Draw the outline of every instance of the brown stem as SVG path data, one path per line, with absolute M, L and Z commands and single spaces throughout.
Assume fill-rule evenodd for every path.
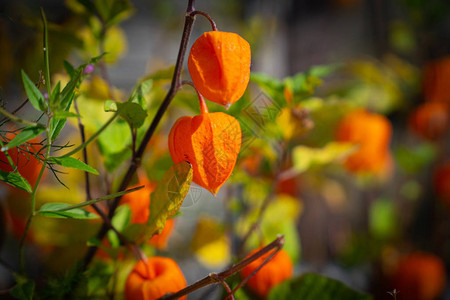
M 131 162 L 129 167 L 120 185 L 119 190 L 122 190 L 128 186 L 136 171 L 141 162 L 141 159 L 147 146 L 157 127 L 164 114 L 172 100 L 179 89 L 181 84 L 181 74 L 184 58 L 186 51 L 194 20 L 192 13 L 194 10 L 194 4 L 195 0 L 189 0 L 186 12 L 184 27 L 174 73 L 169 91 L 160 106 L 138 149 L 134 158 Z M 92 245 L 88 250 L 84 259 L 84 267 L 85 269 L 94 256 L 98 248 Z M 121 197 L 115 198 L 110 207 L 108 217 L 112 218 L 119 203 Z M 104 223 L 97 234 L 97 239 L 102 240 L 108 230 L 108 226 Z
M 215 22 L 210 16 L 210 15 L 205 12 L 201 11 L 198 11 L 196 10 L 192 12 L 191 15 L 194 16 L 197 14 L 199 14 L 207 18 L 211 25 L 213 31 L 217 31 L 218 29 Z
M 176 299 L 186 295 L 201 288 L 211 284 L 217 283 L 219 278 L 221 282 L 222 281 L 238 272 L 251 263 L 266 254 L 275 249 L 277 250 L 269 257 L 265 261 L 258 269 L 259 269 L 273 257 L 277 251 L 283 247 L 285 241 L 284 236 L 280 235 L 274 241 L 258 251 L 252 255 L 244 259 L 237 264 L 232 266 L 228 269 L 222 272 L 218 273 L 212 273 L 198 281 L 175 293 L 171 294 L 167 294 L 159 299 L 162 300 Z M 250 275 L 247 279 L 251 277 L 256 271 Z M 234 289 L 231 294 L 235 292 L 236 289 Z
M 197 89 L 194 84 L 190 81 L 182 81 L 182 85 L 189 85 L 192 87 L 193 87 L 197 94 L 199 99 L 200 109 L 201 114 L 205 114 L 210 112 L 209 111 L 204 98 Z

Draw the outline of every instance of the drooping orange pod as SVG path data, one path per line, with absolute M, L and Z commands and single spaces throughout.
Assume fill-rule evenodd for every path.
M 262 297 L 266 297 L 272 288 L 293 276 L 293 264 L 287 252 L 283 249 L 282 249 L 253 276 L 247 281 L 247 286 L 258 295 Z M 243 278 L 250 276 L 267 258 L 273 252 L 269 252 L 251 263 L 242 269 L 240 273 Z M 248 256 L 250 256 L 259 250 L 259 248 L 250 253 Z
M 157 299 L 168 293 L 173 293 L 185 288 L 187 284 L 182 272 L 176 262 L 170 258 L 162 257 L 149 257 L 146 262 L 141 260 L 134 266 L 125 283 L 125 300 L 150 300 Z M 179 298 L 182 299 L 186 299 L 186 296 Z
M 402 299 L 415 300 L 433 300 L 440 296 L 444 289 L 446 280 L 445 265 L 441 258 L 432 254 L 419 252 L 416 252 L 400 260 L 394 273 L 393 282 L 394 288 L 400 292 Z
M 417 134 L 423 138 L 431 140 L 434 140 L 439 138 L 446 134 L 449 126 L 449 108 L 447 104 L 443 102 L 426 102 L 421 105 L 410 115 L 409 124 L 411 129 Z
M 340 122 L 337 127 L 336 134 L 336 141 L 357 143 L 360 147 L 346 159 L 345 166 L 349 171 L 354 173 L 363 172 L 382 173 L 389 166 L 390 158 L 389 146 L 392 133 L 392 127 L 388 119 L 381 115 L 367 112 L 366 110 L 358 109 L 346 115 Z
M 191 163 L 193 170 L 193 181 L 208 190 L 215 195 L 230 176 L 234 168 L 241 145 L 241 129 L 238 121 L 233 117 L 222 112 L 212 113 L 204 112 L 201 114 L 193 117 L 187 116 L 182 117 L 176 121 L 171 130 L 168 139 L 169 151 L 175 164 L 183 161 L 187 161 Z
M 428 63 L 425 67 L 423 78 L 423 87 L 424 97 L 426 101 L 439 102 L 444 102 L 450 105 L 450 56 L 447 56 L 432 62 Z
M 147 222 L 149 216 L 150 210 L 149 211 L 150 203 L 150 196 L 155 188 L 155 184 L 146 179 L 142 179 L 135 187 L 143 185 L 145 187 L 141 189 L 132 193 L 126 194 L 122 197 L 121 202 L 123 204 L 128 204 L 131 210 L 131 223 L 143 224 Z
M 235 102 L 242 96 L 248 85 L 250 74 L 251 53 L 249 43 L 238 35 L 233 33 L 218 31 L 206 32 L 195 41 L 191 49 L 188 59 L 188 68 L 193 82 L 198 91 L 209 100 L 222 105 L 227 106 Z

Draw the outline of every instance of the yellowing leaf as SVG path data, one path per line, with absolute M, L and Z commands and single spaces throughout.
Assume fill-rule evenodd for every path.
M 191 248 L 199 262 L 208 267 L 213 268 L 221 268 L 230 262 L 230 241 L 226 236 L 223 228 L 216 220 L 209 218 L 204 218 L 199 220 L 195 234 L 192 241 Z
M 293 166 L 294 170 L 300 173 L 305 171 L 315 166 L 322 166 L 327 164 L 339 162 L 356 150 L 356 148 L 353 144 L 347 143 L 330 142 L 322 148 L 314 148 L 303 146 L 298 146 L 293 149 Z
M 188 162 L 184 161 L 177 164 L 172 165 L 168 171 L 164 175 L 162 179 L 158 184 L 151 196 L 150 207 L 150 214 L 146 224 L 133 224 L 125 230 L 125 235 L 139 244 L 143 243 L 149 240 L 153 235 L 161 233 L 165 225 L 167 219 L 175 215 L 181 206 L 186 195 L 187 195 L 193 176 L 193 171 L 191 166 Z

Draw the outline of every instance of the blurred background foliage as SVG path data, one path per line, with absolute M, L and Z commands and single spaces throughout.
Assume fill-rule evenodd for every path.
M 193 184 L 177 217 L 166 246 L 144 245 L 145 253 L 172 256 L 178 261 L 189 283 L 209 272 L 220 270 L 252 250 L 271 241 L 281 232 L 286 237 L 285 248 L 296 266 L 295 273 L 316 272 L 341 281 L 353 288 L 374 295 L 374 299 L 394 299 L 386 292 L 401 289 L 398 299 L 450 299 L 448 283 L 426 298 L 414 293 L 408 298 L 402 296 L 402 290 L 413 290 L 415 285 L 433 290 L 433 276 L 446 280 L 445 273 L 427 273 L 426 268 L 400 270 L 404 258 L 419 251 L 434 255 L 448 273 L 450 262 L 449 120 L 450 52 L 450 2 L 435 0 L 367 0 L 197 1 L 196 7 L 211 14 L 221 30 L 240 33 L 252 46 L 251 81 L 247 93 L 226 112 L 238 118 L 243 131 L 243 144 L 235 169 L 228 182 L 216 198 Z M 141 138 L 166 93 L 178 48 L 186 2 L 180 1 L 116 1 L 111 6 L 105 1 L 0 1 L 0 104 L 12 112 L 24 99 L 19 70 L 24 69 L 36 83 L 42 68 L 42 28 L 38 7 L 43 7 L 48 19 L 52 82 L 68 82 L 69 78 L 64 69 L 64 59 L 76 66 L 106 51 L 104 58 L 77 89 L 79 112 L 89 135 L 95 132 L 110 117 L 113 104 L 130 99 L 144 108 L 146 115 L 133 133 L 126 118 L 117 120 L 88 151 L 93 166 L 103 174 L 92 183 L 94 195 L 108 194 L 124 171 L 124 163 L 131 155 L 132 134 Z M 67 278 L 53 283 L 56 292 L 71 275 L 68 271 L 83 256 L 86 243 L 99 227 L 99 221 L 49 219 L 40 216 L 32 225 L 27 256 L 35 260 L 30 272 Z M 174 99 L 143 159 L 144 175 L 150 182 L 158 182 L 172 163 L 167 147 L 167 135 L 176 117 L 200 113 L 193 90 L 183 88 Z M 133 260 L 111 237 L 94 264 L 85 294 L 104 297 L 97 287 L 106 285 L 108 294 L 120 294 Z M 26 195 L 2 186 L 0 191 L 2 214 L 1 261 L 14 266 L 18 264 L 14 255 L 29 211 Z M 57 174 L 69 191 L 48 174 L 38 196 L 38 206 L 50 202 L 78 203 L 84 200 L 84 181 L 82 171 Z M 76 122 L 73 118 L 58 144 L 80 144 Z M 359 153 L 370 161 L 381 157 L 376 171 L 364 161 L 352 169 L 347 161 Z M 122 209 L 113 221 L 124 229 L 133 211 L 133 204 Z M 358 122 L 343 130 L 342 123 L 347 116 L 361 109 L 368 113 Z M 204 18 L 197 17 L 190 44 L 210 26 Z M 13 280 L 5 266 L 0 266 L 0 288 L 8 288 Z M 193 294 L 193 298 L 218 297 L 221 291 L 208 288 Z M 369 122 L 372 115 L 382 118 L 389 128 L 386 132 Z M 287 283 L 268 298 L 276 298 L 305 277 Z M 38 116 L 27 106 L 20 114 L 30 119 Z M 371 141 L 383 139 L 387 145 L 380 151 Z M 2 136 L 14 129 L 8 124 L 1 124 Z M 225 111 L 221 106 L 208 102 L 210 111 Z M 237 299 L 255 297 L 251 292 L 243 290 Z M 425 273 L 418 279 L 407 279 L 414 272 Z M 366 141 L 374 151 L 361 152 Z

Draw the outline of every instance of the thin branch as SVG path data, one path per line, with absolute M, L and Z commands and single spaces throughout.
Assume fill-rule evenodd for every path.
M 222 281 L 238 272 L 248 265 L 271 251 L 275 249 L 276 251 L 269 257 L 265 261 L 260 267 L 260 268 L 276 254 L 273 254 L 283 247 L 285 241 L 284 236 L 280 235 L 274 241 L 258 251 L 252 255 L 244 259 L 237 264 L 232 266 L 228 269 L 222 272 L 218 273 L 212 273 L 208 275 L 200 280 L 175 293 L 171 294 L 167 294 L 159 299 L 162 300 L 166 300 L 177 299 L 193 292 L 208 285 L 213 284 L 218 282 L 218 277 Z M 253 272 L 247 279 L 253 275 Z M 233 290 L 231 294 L 236 290 Z
M 4 115 L 5 117 L 14 121 L 20 123 L 31 126 L 42 126 L 42 125 L 37 123 L 25 120 L 15 115 L 10 113 L 1 107 L 0 108 L 0 114 Z
M 184 59 L 189 39 L 192 29 L 194 18 L 191 14 L 194 10 L 194 4 L 195 0 L 189 0 L 186 12 L 185 22 L 179 50 L 174 72 L 170 88 L 165 98 L 161 104 L 137 151 L 135 156 L 131 163 L 120 185 L 119 190 L 125 189 L 131 181 L 140 163 L 145 150 L 159 123 L 172 100 L 179 89 L 181 84 L 181 73 Z M 84 267 L 86 268 L 94 256 L 98 248 L 92 245 L 88 250 L 84 259 Z M 114 214 L 116 209 L 120 201 L 121 197 L 117 197 L 111 204 L 108 216 L 110 219 Z M 97 239 L 102 240 L 108 231 L 108 227 L 104 222 L 97 235 Z
M 217 31 L 218 29 L 215 22 L 210 16 L 210 15 L 205 12 L 201 11 L 197 11 L 197 10 L 191 13 L 192 16 L 196 16 L 194 15 L 199 14 L 207 18 L 208 20 L 211 24 L 212 29 L 213 31 Z

